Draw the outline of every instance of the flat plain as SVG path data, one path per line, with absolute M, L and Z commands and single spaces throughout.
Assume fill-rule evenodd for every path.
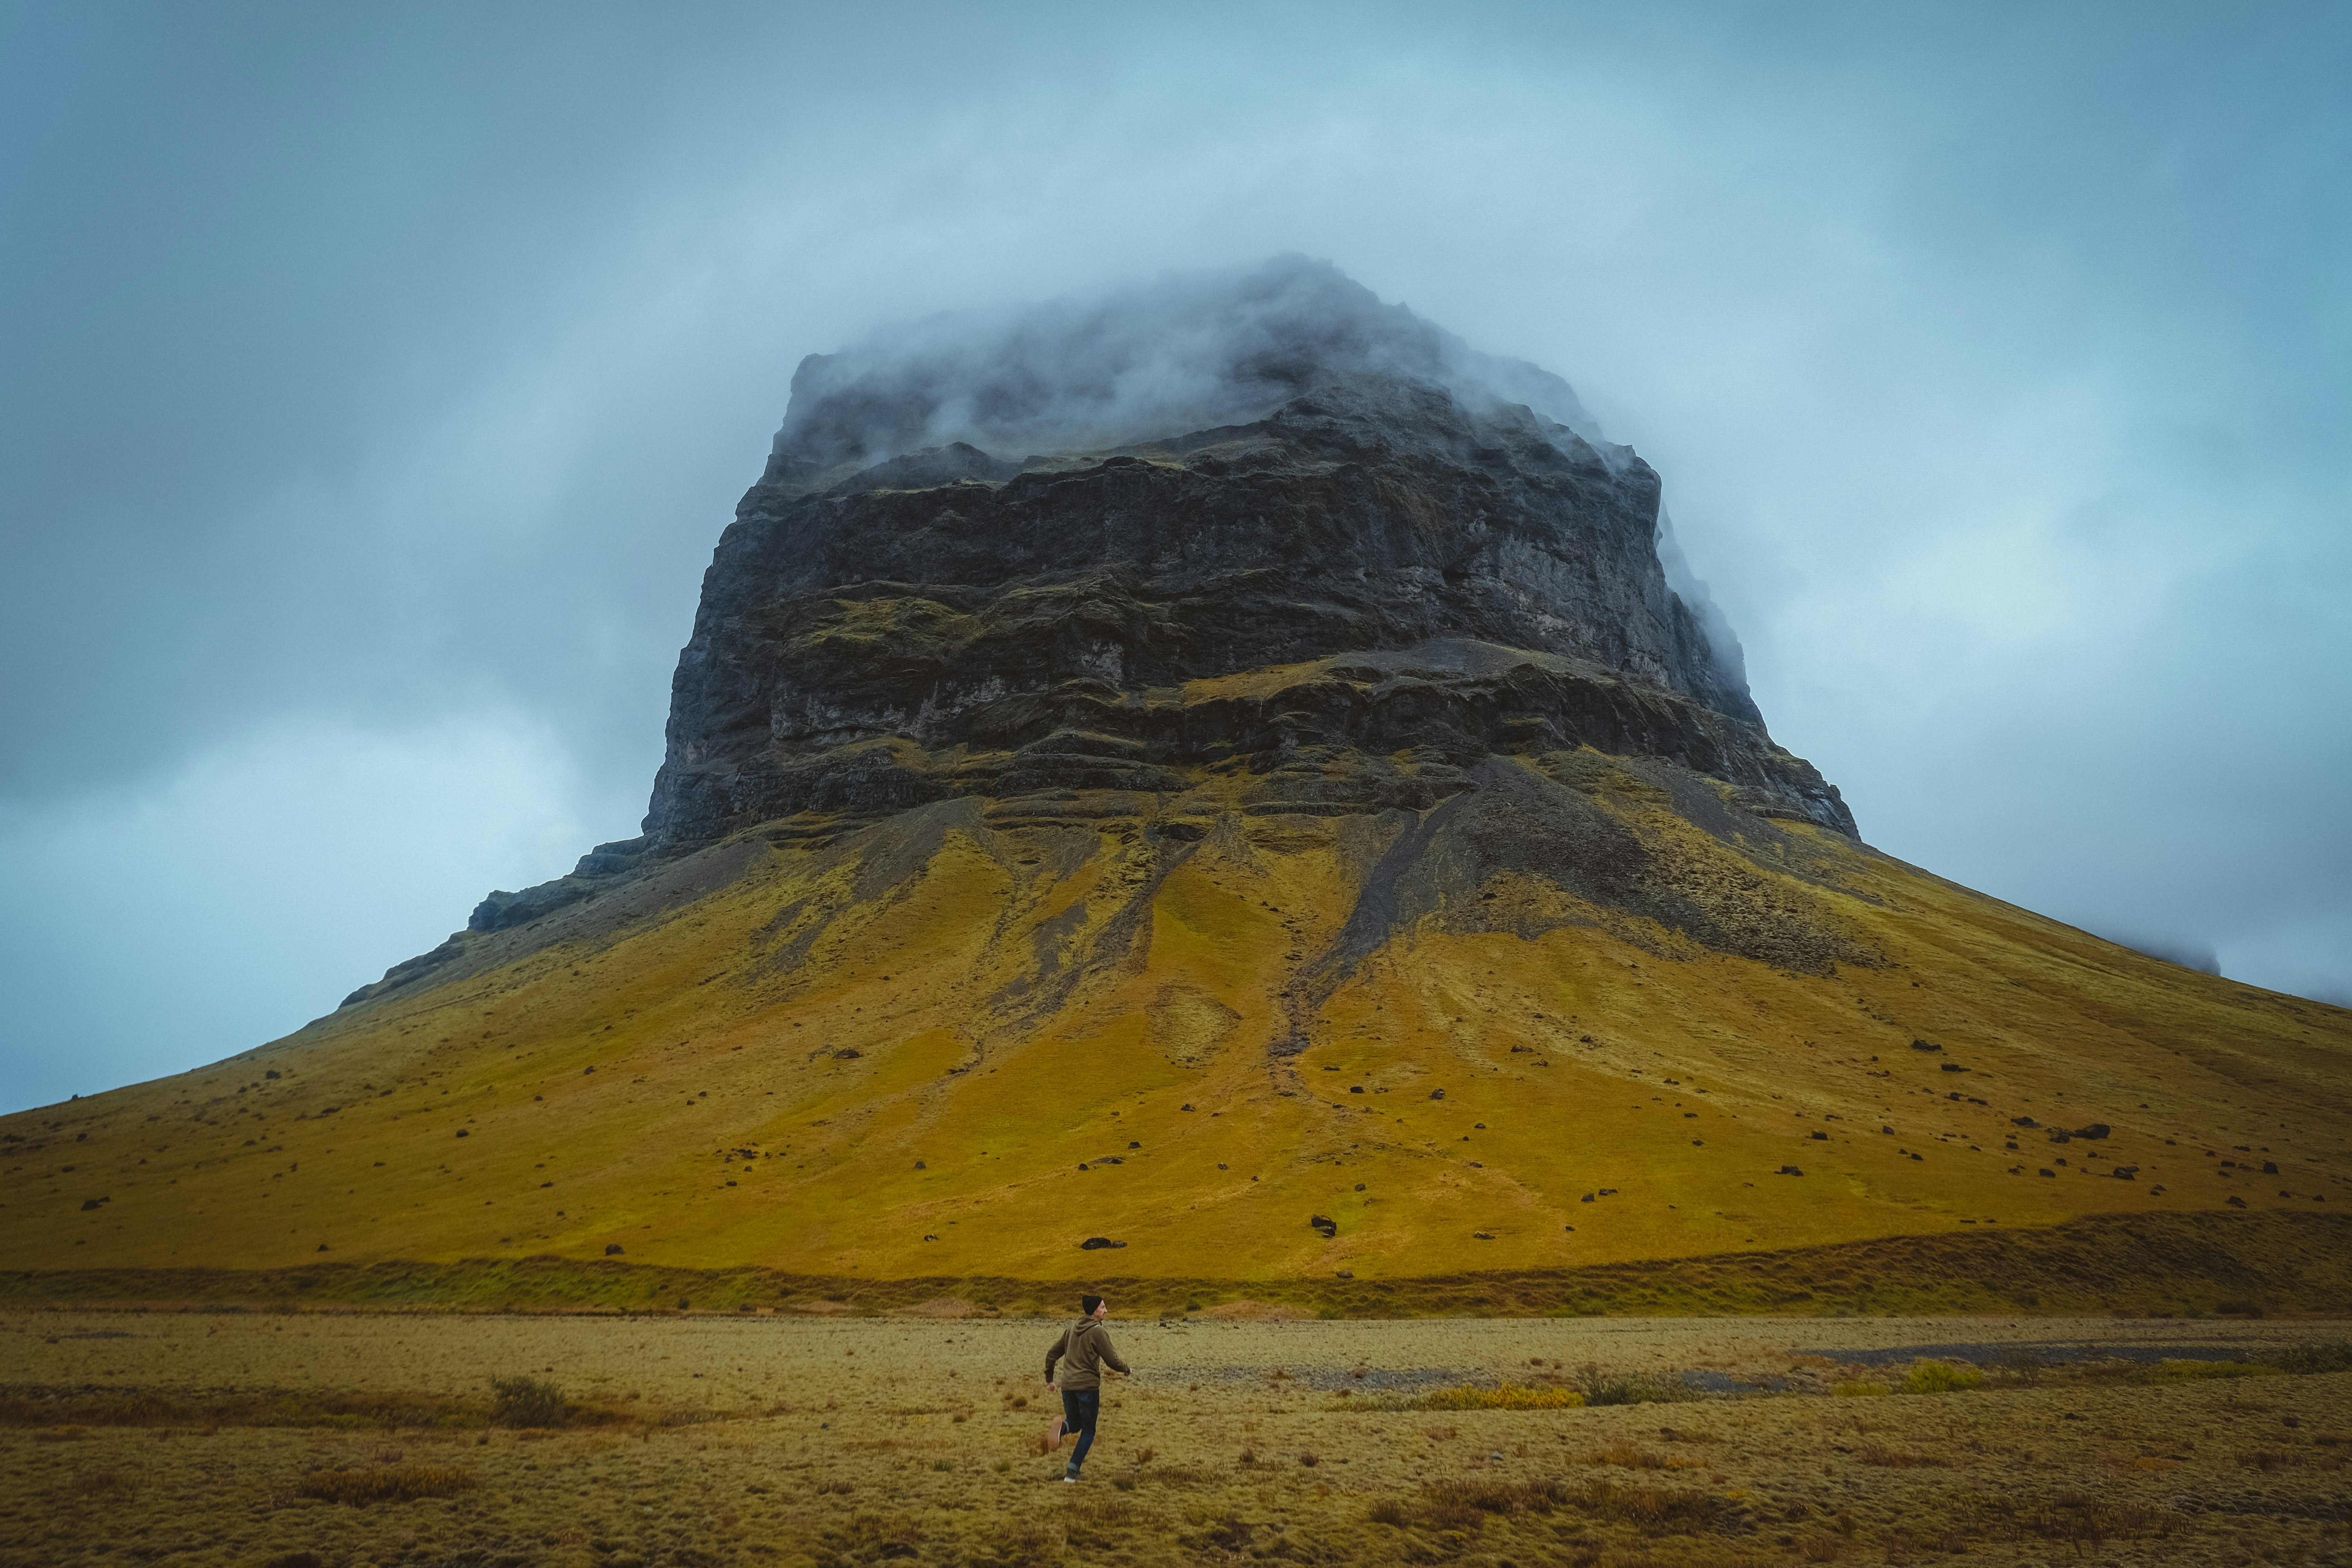
M 609 1568 L 734 1564 L 1200 1563 L 1696 1565 L 1796 1563 L 2352 1563 L 2352 1373 L 2344 1365 L 2342 1322 L 2019 1318 L 1286 1321 L 1246 1303 L 1110 1325 L 1136 1375 L 1107 1389 L 1103 1435 L 1080 1486 L 1058 1484 L 1065 1456 L 1042 1451 L 1049 1319 L 670 1312 L 624 1317 L 214 1311 L 13 1311 L 0 1318 L 1 1565 L 129 1563 Z M 562 1389 L 571 1410 L 522 1416 L 491 1382 L 522 1377 Z

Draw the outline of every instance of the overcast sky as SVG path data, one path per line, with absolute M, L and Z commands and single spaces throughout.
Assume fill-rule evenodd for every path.
M 1300 250 L 1486 348 L 1543 363 L 1661 470 L 1685 552 L 1732 619 L 1773 734 L 1842 785 L 1869 842 L 1958 881 L 2102 932 L 2199 953 L 2248 983 L 2352 1002 L 2352 8 L 2337 4 L 1483 5 L 1003 6 L 0 5 L 0 1109 L 182 1070 L 287 1032 L 459 926 L 482 894 L 559 875 L 592 843 L 634 835 L 660 752 L 667 683 L 713 543 L 761 462 L 797 361 L 899 318 Z

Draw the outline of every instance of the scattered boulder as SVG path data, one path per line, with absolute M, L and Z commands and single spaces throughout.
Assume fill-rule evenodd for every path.
M 2262 1167 L 2263 1173 L 2266 1174 L 2279 1174 L 2279 1168 L 2274 1162 L 2265 1161 Z
M 1338 1227 L 1336 1220 L 1318 1215 L 1310 1217 L 1309 1226 L 1322 1234 L 1327 1240 L 1335 1237 Z
M 1796 1176 L 1801 1176 L 1805 1173 L 1798 1166 L 1783 1164 L 1776 1173 Z
M 1809 1134 L 1811 1141 L 1829 1141 L 1829 1136 L 1825 1131 L 1813 1131 Z
M 1431 1090 L 1429 1098 L 1433 1100 L 1443 1100 L 1445 1097 L 1445 1091 L 1442 1089 Z
M 840 1060 L 850 1060 L 858 1059 L 863 1056 L 861 1052 L 854 1048 L 845 1047 L 832 1053 L 834 1059 Z
M 1911 1043 L 1911 1049 L 1925 1052 L 1939 1052 L 1943 1047 L 1939 1045 L 1927 1042 L 1922 1039 L 1915 1038 Z
M 604 1256 L 609 1257 L 625 1254 L 625 1247 L 619 1244 L 608 1244 L 604 1250 Z
M 1490 1241 L 1496 1238 L 1492 1233 L 1479 1231 L 1474 1233 L 1474 1238 Z
M 2012 1125 L 2027 1129 L 2033 1129 L 2041 1125 L 2035 1119 L 2030 1116 L 2021 1116 L 2011 1119 Z
M 1123 1248 L 1128 1245 L 1125 1241 L 1098 1237 L 1087 1238 L 1080 1244 L 1082 1250 L 1092 1250 Z

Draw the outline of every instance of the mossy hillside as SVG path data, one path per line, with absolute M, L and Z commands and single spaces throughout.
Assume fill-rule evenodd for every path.
M 550 1257 L 695 1270 L 754 1268 L 807 1279 L 1232 1281 L 1459 1279 L 2057 1225 L 2088 1215 L 2170 1215 L 2230 1208 L 2327 1213 L 2344 1204 L 2347 1015 L 2145 959 L 1800 825 L 1774 824 L 1748 842 L 1701 830 L 1664 791 L 1601 786 L 1592 794 L 1720 930 L 1771 919 L 1873 957 L 1808 973 L 1723 951 L 1516 869 L 1472 877 L 1432 838 L 1416 914 L 1363 937 L 1366 893 L 1434 816 L 1249 814 L 1244 775 L 1198 840 L 1160 837 L 1119 816 L 1004 830 L 972 803 L 950 803 L 850 832 L 739 844 L 732 880 L 442 983 L 394 993 L 217 1067 L 6 1120 L 0 1240 L 26 1269 L 237 1268 Z M 2108 1137 L 2053 1145 L 2045 1129 L 2096 1123 Z

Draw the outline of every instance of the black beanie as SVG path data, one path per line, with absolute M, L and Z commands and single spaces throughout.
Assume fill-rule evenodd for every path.
M 1083 1294 L 1081 1300 L 1083 1315 L 1092 1316 L 1102 1304 L 1103 1298 L 1094 1294 Z

